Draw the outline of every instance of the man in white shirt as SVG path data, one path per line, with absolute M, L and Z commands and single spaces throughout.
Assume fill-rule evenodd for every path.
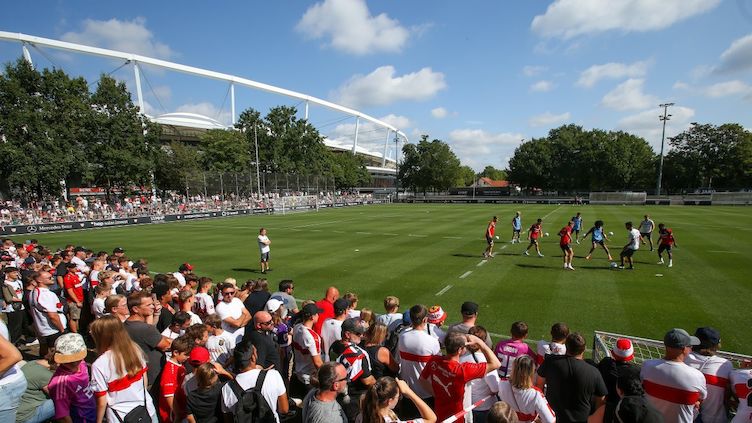
M 639 248 L 642 238 L 638 229 L 634 228 L 632 222 L 630 221 L 625 223 L 625 226 L 628 232 L 628 242 L 623 248 L 620 254 L 621 262 L 620 268 L 625 269 L 625 258 L 629 265 L 627 269 L 633 269 L 633 255 Z
M 241 300 L 235 297 L 236 288 L 231 284 L 224 284 L 221 289 L 222 301 L 215 307 L 216 313 L 222 321 L 222 329 L 233 334 L 239 329 L 244 327 L 251 319 L 250 314 Z
M 67 323 L 62 304 L 57 296 L 49 288 L 54 282 L 50 273 L 43 271 L 32 274 L 30 278 L 37 283 L 37 288 L 31 292 L 29 303 L 32 308 L 32 317 L 38 334 L 43 337 L 45 341 L 43 345 L 40 345 L 40 356 L 46 355 L 48 346 L 54 346 L 57 338 L 65 332 Z
M 426 332 L 428 311 L 424 305 L 415 305 L 408 310 L 412 327 L 399 336 L 399 358 L 401 362 L 400 371 L 400 377 L 411 386 L 416 394 L 428 403 L 433 404 L 431 394 L 420 381 L 421 373 L 432 356 L 441 354 L 439 341 Z
M 651 252 L 653 249 L 652 234 L 655 228 L 655 224 L 648 214 L 644 215 L 644 220 L 640 224 L 639 230 L 641 237 L 641 241 L 642 245 L 646 245 L 645 240 L 646 238 L 649 242 Z
M 270 250 L 270 246 L 271 242 L 267 236 L 267 231 L 265 228 L 261 228 L 257 237 L 258 245 L 260 252 L 260 263 L 261 273 L 265 273 L 269 270 Z
M 337 357 L 329 357 L 329 350 L 335 342 L 341 339 L 341 332 L 342 322 L 348 317 L 347 310 L 349 303 L 345 298 L 339 298 L 334 303 L 334 310 L 335 316 L 326 320 L 323 324 L 321 329 L 322 347 L 322 355 L 323 361 L 334 361 Z
M 173 273 L 173 275 L 178 281 L 181 288 L 186 285 L 186 281 L 185 276 L 193 271 L 193 266 L 188 263 L 184 263 L 179 266 L 178 271 Z
M 700 404 L 700 412 L 703 423 L 725 423 L 728 419 L 725 405 L 730 398 L 731 393 L 730 380 L 730 375 L 734 368 L 730 361 L 717 355 L 716 352 L 720 350 L 720 333 L 712 327 L 700 327 L 695 331 L 695 335 L 700 341 L 700 345 L 694 346 L 685 359 L 686 364 L 702 372 L 705 377 L 707 388 L 707 398 Z
M 294 326 L 293 331 L 292 345 L 294 350 L 294 375 L 291 379 L 290 384 L 290 393 L 296 398 L 303 398 L 311 388 L 311 376 L 323 365 L 322 355 L 321 338 L 313 329 L 314 324 L 318 321 L 319 315 L 323 310 L 322 310 L 314 304 L 308 304 L 302 308 L 298 316 L 300 322 Z

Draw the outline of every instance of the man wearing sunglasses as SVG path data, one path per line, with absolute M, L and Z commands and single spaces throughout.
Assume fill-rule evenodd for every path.
M 279 370 L 282 369 L 280 352 L 271 332 L 273 320 L 271 314 L 265 311 L 257 311 L 253 317 L 253 329 L 246 328 L 243 338 L 243 342 L 249 342 L 256 348 L 257 358 L 256 363 L 264 368 L 272 367 Z
M 221 300 L 214 310 L 222 321 L 222 329 L 230 333 L 235 333 L 238 329 L 242 328 L 251 320 L 251 316 L 241 300 L 235 297 L 236 287 L 231 284 L 224 284 L 221 289 Z

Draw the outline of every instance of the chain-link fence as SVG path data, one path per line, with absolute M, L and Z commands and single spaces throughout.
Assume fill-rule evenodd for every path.
M 228 172 L 224 173 L 210 172 L 201 172 L 186 178 L 185 188 L 181 194 L 185 194 L 189 196 L 200 195 L 207 197 L 218 195 L 225 197 L 233 195 L 240 198 L 247 197 L 260 193 L 298 193 L 311 194 L 335 191 L 335 183 L 333 177 L 293 174 L 261 172 L 257 174 L 253 172 Z

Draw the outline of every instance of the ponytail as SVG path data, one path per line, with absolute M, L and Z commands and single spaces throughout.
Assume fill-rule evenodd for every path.
M 388 377 L 382 377 L 376 381 L 374 385 L 370 386 L 362 400 L 362 423 L 383 423 L 382 410 L 388 406 L 390 400 L 399 394 L 399 388 L 394 378 Z

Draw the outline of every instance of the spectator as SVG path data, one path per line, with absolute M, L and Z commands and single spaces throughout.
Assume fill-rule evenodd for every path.
M 365 335 L 365 349 L 369 356 L 373 376 L 378 380 L 382 377 L 386 376 L 395 377 L 399 371 L 399 365 L 387 348 L 383 346 L 387 333 L 387 327 L 381 323 L 375 323 L 369 327 Z
M 93 314 L 95 319 L 101 318 L 105 312 L 105 302 L 112 292 L 110 283 L 103 282 L 96 285 L 94 289 L 95 297 L 92 303 L 91 310 Z
M 447 317 L 447 313 L 438 305 L 433 305 L 429 310 L 428 318 L 427 331 L 430 335 L 435 337 L 442 345 L 447 334 L 441 329 Z
M 323 323 L 328 319 L 334 317 L 334 303 L 339 297 L 339 290 L 335 287 L 332 286 L 327 289 L 324 298 L 316 302 L 316 306 L 323 311 L 320 314 L 319 319 L 313 328 L 316 333 L 320 335 Z
M 130 315 L 127 304 L 127 298 L 122 295 L 117 294 L 108 296 L 105 302 L 105 315 L 110 314 L 116 316 L 121 322 L 125 322 Z
M 487 419 L 487 423 L 518 423 L 516 415 L 509 405 L 502 401 L 497 401 L 491 408 L 488 415 Z
M 550 333 L 551 335 L 551 341 L 549 342 L 542 340 L 538 341 L 537 346 L 536 365 L 540 366 L 543 362 L 546 355 L 550 354 L 555 355 L 564 355 L 566 352 L 565 340 L 569 333 L 569 329 L 567 325 L 561 321 L 552 325 Z
M 55 405 L 48 395 L 48 386 L 53 375 L 49 361 L 42 359 L 28 362 L 20 368 L 27 381 L 27 388 L 20 400 L 15 422 L 40 423 L 50 420 L 55 416 Z
M 121 421 L 129 413 L 138 407 L 145 407 L 147 413 L 153 422 L 157 420 L 157 414 L 152 401 L 148 396 L 147 389 L 147 364 L 142 350 L 136 343 L 132 341 L 122 322 L 116 316 L 104 316 L 91 324 L 90 329 L 96 345 L 99 356 L 92 365 L 92 380 L 91 387 L 96 398 L 97 410 L 97 421 L 101 422 L 106 413 L 107 422 Z
M 186 333 L 187 328 L 191 326 L 190 316 L 187 312 L 179 311 L 173 315 L 172 324 L 166 329 L 161 333 L 161 335 L 170 339 L 173 340 Z M 168 356 L 169 359 L 169 353 Z
M 517 321 L 512 324 L 510 331 L 511 339 L 505 340 L 501 340 L 496 346 L 494 350 L 496 356 L 500 359 L 502 364 L 498 371 L 500 378 L 505 379 L 511 377 L 513 366 L 515 359 L 523 355 L 527 355 L 534 359 L 535 355 L 529 346 L 524 341 L 528 333 L 528 327 L 526 323 L 522 321 Z
M 365 307 L 360 310 L 360 318 L 361 324 L 368 328 L 373 325 L 374 325 L 376 321 L 376 317 L 372 309 Z
M 584 338 L 577 332 L 569 334 L 565 342 L 567 351 L 565 355 L 549 355 L 537 371 L 538 376 L 537 385 L 541 392 L 546 385 L 546 398 L 554 411 L 559 422 L 586 422 L 592 410 L 597 410 L 605 403 L 605 397 L 608 392 L 604 382 L 597 369 L 583 360 L 586 344 Z
M 371 373 L 371 367 L 367 352 L 358 346 L 362 340 L 362 336 L 365 331 L 364 327 L 360 325 L 358 319 L 348 318 L 341 325 L 341 339 L 333 344 L 330 353 L 330 357 L 336 357 L 336 361 L 344 366 L 347 371 L 348 383 L 347 395 L 339 399 L 349 421 L 354 422 L 359 412 L 361 398 L 368 388 L 375 383 L 375 379 Z
M 159 313 L 159 316 L 156 323 L 157 330 L 161 332 L 165 330 L 171 324 L 175 310 L 172 306 L 172 295 L 169 288 L 167 275 L 157 275 L 152 290 L 152 294 L 155 295 L 159 303 L 155 311 Z
M 221 326 L 221 320 L 215 313 L 206 317 L 205 323 L 209 329 L 209 337 L 207 341 L 206 346 L 210 353 L 211 361 L 216 362 L 226 367 L 233 353 L 235 346 L 235 337 L 231 334 L 223 330 Z
M 82 335 L 74 333 L 67 333 L 58 338 L 55 345 L 54 361 L 58 366 L 48 385 L 49 394 L 53 401 L 55 410 L 54 418 L 61 421 L 69 417 L 73 423 L 87 423 L 96 421 L 97 411 L 94 396 L 91 389 L 88 367 L 83 360 L 87 355 L 88 351 Z
M 500 380 L 497 372 L 489 372 L 483 378 L 471 380 L 468 384 L 470 399 L 469 403 L 475 404 L 484 399 L 486 400 L 472 410 L 472 419 L 473 423 L 485 423 L 489 411 L 494 402 L 487 399 L 494 398 L 498 392 Z M 469 345 L 465 348 L 465 352 L 460 357 L 460 363 L 486 363 L 487 361 L 483 353 L 477 345 Z M 473 326 L 468 333 L 482 339 L 486 338 L 487 330 L 481 326 Z M 466 391 L 466 406 L 468 404 Z
M 10 335 L 9 341 L 15 345 L 19 343 L 23 330 L 23 325 L 25 310 L 23 302 L 24 286 L 19 274 L 18 268 L 9 266 L 2 269 L 4 272 L 4 282 L 2 285 L 2 298 L 5 302 L 5 307 L 2 311 L 6 314 L 8 328 Z
M 277 423 L 280 422 L 280 414 L 288 414 L 289 407 L 285 384 L 279 372 L 274 369 L 261 370 L 257 368 L 257 361 L 256 348 L 248 342 L 241 342 L 236 348 L 233 356 L 235 367 L 239 372 L 235 378 L 226 384 L 222 389 L 222 410 L 226 413 L 232 413 L 236 405 L 245 392 L 255 387 L 259 383 L 261 393 L 273 412 Z
M 187 397 L 187 416 L 186 418 L 189 423 L 219 423 L 222 415 L 221 403 L 223 383 L 220 383 L 218 375 L 214 366 L 212 363 L 204 363 L 197 367 L 195 371 L 195 376 L 197 389 L 192 391 Z
M 264 309 L 267 301 L 270 299 L 271 295 L 268 290 L 268 281 L 265 279 L 259 279 L 252 285 L 250 293 L 242 302 L 252 317 L 255 313 Z
M 320 332 L 322 340 L 323 361 L 334 361 L 337 357 L 330 357 L 329 354 L 330 349 L 335 343 L 341 339 L 341 329 L 342 323 L 347 317 L 347 311 L 350 303 L 345 298 L 339 298 L 334 303 L 334 316 L 326 320 L 322 326 Z
M 728 360 L 715 355 L 720 349 L 721 340 L 719 331 L 711 327 L 699 327 L 695 332 L 695 336 L 699 339 L 700 344 L 692 347 L 692 350 L 685 359 L 686 364 L 702 372 L 706 379 L 707 391 L 707 398 L 700 404 L 700 412 L 703 423 L 723 423 L 727 421 L 727 411 L 725 406 L 731 398 L 730 374 L 733 369 L 732 363 Z
M 196 314 L 193 311 L 195 303 L 195 295 L 190 289 L 186 289 L 179 292 L 178 297 L 179 310 L 188 314 L 190 318 L 190 324 L 200 324 L 204 321 Z
M 294 286 L 294 282 L 291 280 L 282 280 L 279 284 L 277 292 L 271 294 L 271 299 L 277 299 L 283 302 L 284 305 L 287 310 L 296 315 L 299 312 L 295 298 L 293 296 Z
M 664 335 L 665 356 L 661 359 L 646 360 L 643 364 L 641 375 L 644 389 L 650 402 L 662 415 L 666 422 L 692 422 L 696 416 L 694 414 L 699 405 L 707 396 L 707 388 L 704 375 L 700 371 L 685 364 L 685 360 L 693 345 L 701 345 L 700 340 L 682 329 L 674 328 Z
M 196 299 L 194 312 L 203 319 L 210 315 L 215 314 L 215 306 L 214 301 L 209 293 L 213 285 L 213 280 L 207 277 L 203 277 L 199 279 L 198 287 L 198 291 L 196 294 Z
M 322 365 L 323 361 L 321 357 L 322 352 L 321 339 L 319 335 L 312 328 L 318 320 L 321 309 L 314 304 L 308 304 L 303 306 L 300 312 L 297 316 L 300 322 L 294 326 L 293 333 L 294 363 L 294 377 L 291 378 L 290 387 L 291 395 L 297 398 L 303 398 L 311 388 L 311 378 Z
M 256 349 L 256 362 L 263 368 L 268 368 L 272 365 L 274 369 L 281 369 L 281 358 L 277 344 L 272 333 L 272 328 L 273 320 L 271 314 L 265 311 L 258 311 L 253 318 L 253 326 L 246 329 L 243 339 L 244 342 L 250 342 Z
M 513 369 L 510 379 L 502 380 L 499 386 L 499 398 L 510 406 L 516 414 L 518 422 L 528 422 L 539 421 L 542 423 L 555 423 L 556 417 L 548 402 L 542 392 L 534 387 L 533 380 L 535 369 L 534 360 L 529 356 L 519 356 L 514 362 Z
M 476 325 L 479 307 L 477 303 L 468 301 L 461 304 L 461 310 L 462 322 L 450 326 L 447 331 L 447 334 L 453 331 L 456 331 L 465 334 L 469 333 L 469 329 Z M 493 345 L 489 334 L 484 341 L 490 347 Z
M 67 325 L 67 320 L 63 312 L 63 307 L 57 295 L 49 289 L 54 283 L 49 272 L 44 271 L 32 274 L 32 279 L 37 284 L 37 288 L 30 294 L 30 306 L 32 307 L 34 324 L 38 334 L 43 338 L 43 344 L 40 339 L 40 356 L 46 356 L 48 346 L 54 346 L 56 339 L 65 332 Z
M 169 350 L 171 339 L 160 334 L 157 330 L 155 326 L 146 323 L 146 319 L 154 314 L 154 304 L 152 298 L 147 293 L 137 292 L 130 295 L 127 300 L 130 315 L 124 323 L 124 327 L 132 341 L 141 348 L 145 356 L 148 367 L 148 386 L 151 386 L 157 380 L 160 370 L 164 364 L 165 357 L 164 352 Z
M 617 380 L 619 372 L 622 367 L 634 365 L 632 364 L 634 350 L 631 340 L 624 338 L 619 338 L 611 349 L 611 357 L 606 357 L 597 365 L 608 391 L 604 413 L 604 421 L 609 422 L 613 421 L 615 408 L 620 399 L 617 389 Z
M 222 300 L 216 307 L 216 311 L 223 323 L 222 326 L 225 331 L 232 333 L 243 327 L 251 320 L 251 316 L 241 300 L 234 297 L 236 289 L 233 285 L 226 284 L 221 288 Z
M 347 292 L 343 298 L 348 301 L 349 305 L 348 304 L 347 314 L 348 318 L 360 318 L 360 310 L 357 310 L 358 300 L 358 295 L 353 292 Z
M 403 319 L 403 314 L 399 312 L 400 303 L 399 298 L 392 296 L 387 296 L 384 300 L 384 306 L 386 313 L 379 316 L 378 315 L 377 322 L 386 325 L 389 333 L 393 332 L 396 327 Z
M 7 337 L 7 329 L 0 319 L 0 328 L 4 333 L 0 337 L 0 399 L 0 422 L 12 422 L 16 421 L 16 414 L 20 404 L 20 400 L 27 388 L 27 382 L 19 364 L 22 359 L 20 351 L 10 343 Z
M 192 347 L 191 343 L 187 336 L 182 336 L 175 339 L 172 343 L 170 349 L 170 355 L 160 375 L 160 389 L 158 401 L 160 419 L 164 422 L 172 421 L 174 405 L 175 394 L 182 386 L 185 376 L 185 369 L 182 364 L 187 360 Z
M 661 423 L 664 421 L 663 417 L 650 403 L 645 397 L 645 393 L 640 380 L 640 367 L 636 365 L 619 367 L 616 385 L 617 391 L 621 397 L 615 409 L 615 421 L 622 422 L 645 423 Z
M 187 263 L 182 263 L 179 267 L 177 272 L 174 272 L 172 275 L 177 279 L 180 289 L 186 285 L 186 276 L 192 272 L 194 268 L 191 264 Z
M 408 383 L 419 397 L 433 407 L 433 399 L 430 391 L 420 384 L 419 380 L 426 365 L 433 356 L 440 354 L 440 346 L 438 340 L 426 332 L 427 318 L 428 311 L 424 305 L 415 305 L 409 309 L 410 320 L 412 324 L 412 330 L 408 330 L 400 334 L 398 344 L 399 357 L 401 361 L 400 368 L 400 378 Z M 404 403 L 405 408 L 400 411 L 408 417 L 415 417 L 420 413 L 413 407 L 412 403 Z
M 463 410 L 463 402 L 465 391 L 465 384 L 474 379 L 483 378 L 487 373 L 495 371 L 501 364 L 486 343 L 478 337 L 457 332 L 449 333 L 445 340 L 446 356 L 432 356 L 420 375 L 421 382 L 428 381 L 433 392 L 437 416 L 442 420 L 450 417 Z M 474 346 L 480 349 L 486 359 L 486 363 L 460 363 L 459 358 L 467 346 Z M 465 417 L 459 417 L 456 422 L 463 423 Z
M 741 369 L 734 370 L 731 374 L 730 379 L 736 399 L 738 400 L 738 405 L 736 415 L 732 420 L 732 423 L 742 423 L 749 420 L 748 416 L 752 416 L 752 403 L 748 400 L 752 394 L 752 369 L 750 365 L 751 363 L 747 361 L 747 362 L 743 364 Z
M 337 400 L 338 395 L 343 394 L 347 388 L 347 373 L 345 369 L 341 364 L 333 362 L 327 362 L 319 367 L 316 380 L 317 389 L 312 389 L 308 392 L 303 401 L 302 412 L 302 423 L 347 423 L 347 417 Z M 305 311 L 305 306 L 301 311 Z
M 435 423 L 437 419 L 436 415 L 432 409 L 419 397 L 410 388 L 406 382 L 389 377 L 384 377 L 377 380 L 375 384 L 369 388 L 364 398 L 362 406 L 361 423 L 395 423 L 400 422 L 399 418 L 393 411 L 402 396 L 413 402 L 415 406 L 420 412 L 421 419 L 417 420 L 423 423 Z
M 205 324 L 201 323 L 202 324 L 195 324 L 188 327 L 185 332 L 185 335 L 189 337 L 190 342 L 195 346 L 205 347 L 208 341 L 209 335 L 209 329 Z

